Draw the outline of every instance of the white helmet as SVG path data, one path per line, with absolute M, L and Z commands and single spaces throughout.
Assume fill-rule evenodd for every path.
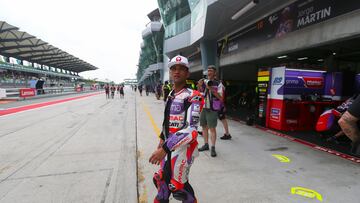
M 175 65 L 180 64 L 178 65 L 182 65 L 188 68 L 189 68 L 189 66 L 188 59 L 185 57 L 180 55 L 176 55 L 178 56 L 173 57 L 168 64 L 168 68 L 170 68 Z

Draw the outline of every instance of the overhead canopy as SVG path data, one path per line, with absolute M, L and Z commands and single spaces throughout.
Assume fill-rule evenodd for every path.
M 79 72 L 87 71 L 92 70 L 96 70 L 96 67 L 74 56 L 39 39 L 25 32 L 19 31 L 19 28 L 11 25 L 3 21 L 0 21 L 0 55 L 17 58 L 17 59 L 24 60 L 35 63 L 52 67 L 59 68 L 70 71 Z

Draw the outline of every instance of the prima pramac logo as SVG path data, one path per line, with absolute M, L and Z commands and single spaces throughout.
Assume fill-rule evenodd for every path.
M 303 79 L 305 86 L 305 87 L 310 88 L 319 89 L 323 88 L 324 84 L 324 79 L 319 77 L 305 77 L 301 78 Z

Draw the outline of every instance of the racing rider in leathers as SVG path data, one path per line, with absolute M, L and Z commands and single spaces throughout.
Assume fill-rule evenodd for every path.
M 185 203 L 197 203 L 193 189 L 189 183 L 188 177 L 190 168 L 195 158 L 198 154 L 197 145 L 197 130 L 200 114 L 203 104 L 203 98 L 199 92 L 186 87 L 186 80 L 189 76 L 189 66 L 187 58 L 177 55 L 167 64 L 170 69 L 170 75 L 174 83 L 174 87 L 168 97 L 165 108 L 163 125 L 159 144 L 157 149 L 150 157 L 149 162 L 153 164 L 160 164 L 160 170 L 154 174 L 153 181 L 158 190 L 158 193 L 154 200 L 154 203 L 165 203 L 169 202 L 169 197 L 172 192 L 174 198 Z

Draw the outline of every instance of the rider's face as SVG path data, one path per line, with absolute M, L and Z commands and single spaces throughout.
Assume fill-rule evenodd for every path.
M 174 83 L 181 83 L 186 81 L 186 80 L 189 76 L 189 72 L 187 67 L 180 65 L 176 65 L 170 68 L 170 75 Z

